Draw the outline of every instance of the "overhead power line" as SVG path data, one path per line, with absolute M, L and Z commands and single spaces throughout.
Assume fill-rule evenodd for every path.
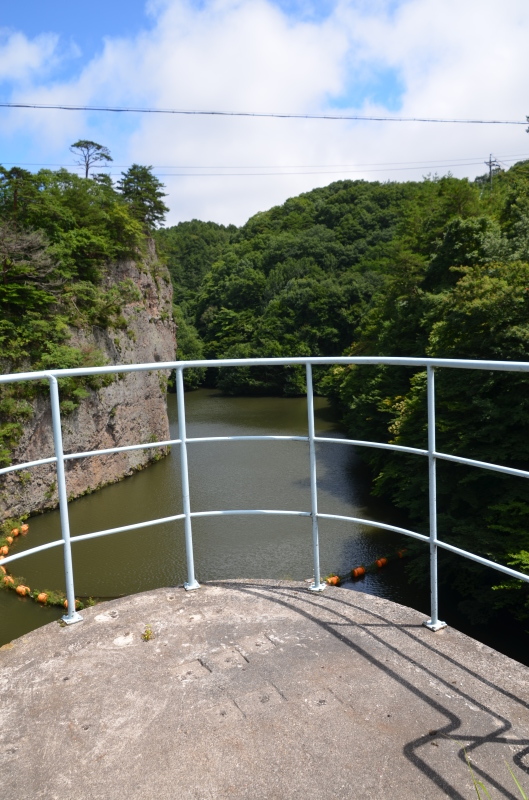
M 478 156 L 448 160 L 389 162 L 373 162 L 353 164 L 291 165 L 228 165 L 224 166 L 172 165 L 160 165 L 152 166 L 153 172 L 159 177 L 234 177 L 322 175 L 375 172 L 420 170 L 457 168 L 467 166 L 479 166 L 483 158 Z M 72 163 L 12 162 L 3 162 L 4 166 L 70 167 L 79 170 L 78 165 Z M 520 158 L 527 159 L 529 154 L 502 156 L 502 163 L 508 168 L 508 162 L 514 162 Z M 101 169 L 108 170 L 119 168 L 128 169 L 130 164 L 101 165 Z M 201 172 L 160 172 L 165 169 L 176 170 L 201 170 Z M 107 174 L 116 178 L 120 173 L 107 171 Z M 252 169 L 269 170 L 265 172 L 247 172 Z M 204 172 L 212 169 L 225 171 L 221 172 Z M 241 170 L 237 172 L 226 172 L 234 169 Z
M 482 162 L 471 161 L 473 162 L 440 165 L 425 164 L 421 166 L 393 167 L 343 169 L 339 170 L 323 170 L 266 172 L 173 172 L 167 173 L 154 171 L 158 177 L 244 177 L 267 176 L 293 176 L 316 175 L 339 175 L 361 173 L 373 173 L 394 171 L 398 172 L 414 170 L 423 170 L 439 168 L 448 169 L 452 167 L 475 166 Z M 117 176 L 121 173 L 106 173 L 113 177 Z
M 408 122 L 454 124 L 521 125 L 527 125 L 527 120 L 494 120 L 472 119 L 374 116 L 323 114 L 301 114 L 274 112 L 250 112 L 207 110 L 195 110 L 152 108 L 120 107 L 77 105 L 0 102 L 0 108 L 11 108 L 76 111 L 124 113 L 159 114 L 198 116 L 241 117 L 262 118 L 301 119 L 347 121 L 392 122 Z
M 171 169 L 195 169 L 199 170 L 212 169 L 236 169 L 240 170 L 253 169 L 329 169 L 344 168 L 391 167 L 414 168 L 417 164 L 420 168 L 462 166 L 482 164 L 483 155 L 446 159 L 432 159 L 412 160 L 393 162 L 370 162 L 331 164 L 232 164 L 208 164 L 204 165 L 188 164 L 151 165 L 152 170 Z M 12 162 L 2 161 L 3 166 L 18 166 L 23 167 L 27 166 L 50 167 L 71 167 L 82 170 L 75 162 L 52 163 L 48 162 Z M 498 157 L 504 163 L 521 159 L 529 159 L 529 152 L 519 154 L 504 154 Z M 130 168 L 130 164 L 121 164 L 112 163 L 112 165 L 101 164 L 99 168 L 103 170 Z

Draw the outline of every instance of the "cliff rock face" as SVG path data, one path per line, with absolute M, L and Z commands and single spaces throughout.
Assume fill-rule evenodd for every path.
M 76 410 L 62 417 L 63 445 L 65 454 L 169 439 L 169 430 L 166 407 L 166 371 L 132 373 L 119 375 L 108 385 L 96 390 L 92 389 Z M 110 266 L 106 279 L 108 284 L 131 279 L 141 294 L 141 298 L 123 305 L 121 327 L 95 328 L 89 331 L 72 329 L 70 344 L 83 350 L 99 349 L 108 364 L 148 363 L 174 360 L 176 348 L 175 327 L 172 317 L 172 288 L 168 271 L 157 261 L 153 245 L 144 262 L 125 262 Z M 56 507 L 58 503 L 55 464 L 31 468 L 24 472 L 10 473 L 0 479 L 0 519 L 35 513 Z M 164 453 L 158 448 L 111 455 L 90 457 L 66 462 L 67 492 L 71 499 L 131 474 Z M 33 401 L 34 412 L 13 455 L 13 464 L 54 456 L 49 394 L 42 394 Z

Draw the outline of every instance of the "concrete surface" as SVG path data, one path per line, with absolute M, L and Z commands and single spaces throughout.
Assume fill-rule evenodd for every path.
M 85 622 L 66 628 L 53 623 L 0 648 L 0 782 L 2 798 L 42 800 L 151 800 L 241 798 L 280 800 L 295 797 L 372 798 L 476 798 L 462 748 L 466 748 L 476 773 L 494 797 L 520 798 L 505 761 L 528 791 L 529 785 L 529 669 L 450 628 L 434 634 L 422 626 L 423 616 L 414 610 L 369 595 L 330 587 L 321 595 L 309 593 L 306 583 L 251 581 L 211 583 L 190 594 L 181 589 L 161 589 L 105 603 L 83 612 Z M 141 638 L 148 625 L 155 636 L 148 642 Z

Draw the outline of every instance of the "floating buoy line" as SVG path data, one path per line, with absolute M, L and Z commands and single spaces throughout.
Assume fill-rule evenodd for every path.
M 11 549 L 20 541 L 19 537 L 28 535 L 29 525 L 22 521 L 9 520 L 0 527 L 0 588 L 13 591 L 22 597 L 27 597 L 42 605 L 63 607 L 67 609 L 68 605 L 65 592 L 56 590 L 50 590 L 32 589 L 26 585 L 24 578 L 12 575 L 1 562 L 9 555 Z M 86 598 L 84 602 L 77 598 L 75 602 L 76 610 L 82 610 L 85 606 L 93 605 L 95 601 L 91 598 Z
M 395 555 L 390 555 L 379 558 L 370 564 L 353 567 L 350 572 L 344 575 L 340 575 L 336 573 L 332 573 L 325 577 L 324 579 L 327 584 L 337 586 L 346 581 L 353 580 L 355 581 L 364 578 L 366 574 L 376 572 L 383 568 L 393 561 L 403 558 L 407 552 L 407 548 L 403 548 L 396 551 Z
M 16 592 L 20 596 L 30 598 L 41 605 L 56 606 L 67 608 L 68 602 L 64 591 L 32 589 L 25 584 L 25 579 L 11 574 L 1 563 L 8 555 L 20 536 L 26 536 L 29 530 L 29 525 L 23 522 L 18 522 L 11 520 L 2 526 L 3 532 L 0 536 L 0 588 Z M 397 559 L 402 559 L 407 553 L 407 549 L 401 548 L 393 555 L 384 556 L 367 565 L 361 565 L 351 568 L 350 572 L 344 575 L 332 573 L 323 578 L 327 584 L 337 586 L 345 581 L 352 580 L 356 581 L 364 578 L 366 574 L 378 571 Z M 75 598 L 76 610 L 80 610 L 87 606 L 94 605 L 95 601 L 91 597 L 83 600 Z

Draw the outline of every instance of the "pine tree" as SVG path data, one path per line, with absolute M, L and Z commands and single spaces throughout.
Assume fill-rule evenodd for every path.
M 122 173 L 122 179 L 118 182 L 117 186 L 124 199 L 130 207 L 132 213 L 145 227 L 149 231 L 153 230 L 164 221 L 165 215 L 169 209 L 161 199 L 167 195 L 163 190 L 164 186 L 152 173 L 152 167 L 133 164 L 126 172 Z

